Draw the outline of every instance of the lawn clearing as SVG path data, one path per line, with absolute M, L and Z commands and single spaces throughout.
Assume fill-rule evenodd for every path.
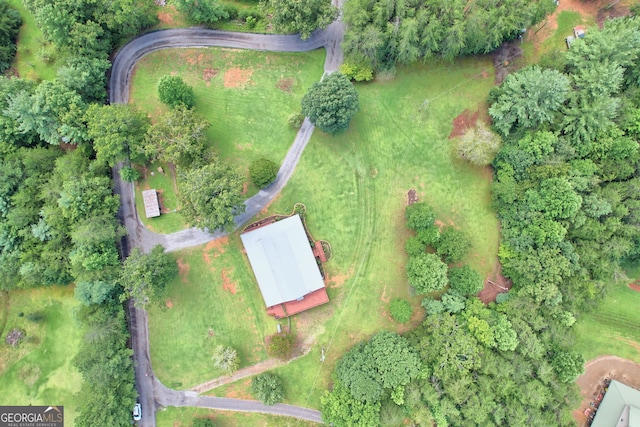
M 267 316 L 264 303 L 246 258 L 237 248 L 242 244 L 235 233 L 229 238 L 220 239 L 205 246 L 196 247 L 175 253 L 180 267 L 180 277 L 168 286 L 167 300 L 164 308 L 154 307 L 150 309 L 149 322 L 151 354 L 155 373 L 166 386 L 180 389 L 189 388 L 225 373 L 215 368 L 211 359 L 213 350 L 218 345 L 230 346 L 237 350 L 240 360 L 240 367 L 252 365 L 267 358 L 265 337 L 276 332 L 275 320 Z
M 179 211 L 180 206 L 177 194 L 175 183 L 174 169 L 168 163 L 154 162 L 150 166 L 143 168 L 138 168 L 142 176 L 136 183 L 135 188 L 136 208 L 139 218 L 148 229 L 157 233 L 170 233 L 182 230 L 188 226 Z M 142 194 L 142 190 L 155 189 L 158 193 L 161 211 L 161 216 L 152 218 L 146 218 Z
M 168 108 L 158 101 L 157 84 L 161 77 L 168 74 L 179 75 L 194 88 L 196 96 L 196 110 L 207 118 L 212 125 L 207 134 L 212 145 L 223 159 L 239 167 L 247 178 L 246 194 L 248 198 L 259 190 L 248 180 L 248 168 L 252 161 L 264 157 L 280 164 L 294 140 L 297 130 L 290 127 L 287 123 L 289 116 L 300 111 L 300 102 L 308 87 L 323 75 L 324 49 L 306 53 L 273 53 L 217 48 L 205 49 L 178 49 L 158 51 L 144 57 L 137 65 L 132 84 L 131 101 L 148 114 L 154 120 Z M 158 218 L 146 223 L 159 232 L 171 232 L 187 227 L 181 219 L 174 215 L 171 220 Z M 162 196 L 169 199 L 170 186 L 166 185 L 168 191 Z
M 575 325 L 577 338 L 576 350 L 581 352 L 587 361 L 602 355 L 614 355 L 640 363 L 640 319 L 638 315 L 638 307 L 640 307 L 640 292 L 629 287 L 627 282 L 621 282 L 610 285 L 608 294 L 598 307 L 596 311 L 580 316 Z
M 6 323 L 0 323 L 2 340 L 0 347 L 0 405 L 65 405 L 65 425 L 74 426 L 73 421 L 77 413 L 74 394 L 79 391 L 82 379 L 80 374 L 71 362 L 77 353 L 81 341 L 82 335 L 74 318 L 74 311 L 78 304 L 74 296 L 72 287 L 49 287 L 29 290 L 15 290 L 8 293 L 0 294 L 0 309 L 3 313 L 0 320 L 6 319 Z M 5 343 L 5 337 L 14 327 L 26 331 L 24 340 L 16 347 L 11 347 Z
M 315 238 L 329 240 L 334 255 L 326 265 L 330 303 L 292 317 L 293 329 L 312 348 L 308 355 L 273 371 L 283 379 L 288 403 L 318 408 L 320 395 L 327 389 L 335 363 L 353 344 L 380 330 L 404 331 L 419 322 L 423 313 L 419 306 L 420 296 L 413 296 L 406 282 L 404 245 L 411 232 L 405 226 L 404 214 L 408 189 L 416 189 L 420 200 L 432 204 L 442 222 L 456 226 L 468 232 L 474 245 L 467 261 L 486 276 L 495 268 L 499 236 L 497 219 L 490 207 L 490 170 L 473 167 L 456 159 L 452 153 L 451 131 L 453 119 L 466 109 L 473 111 L 481 108 L 493 83 L 492 66 L 489 57 L 459 59 L 451 63 L 433 61 L 427 64 L 398 69 L 396 80 L 357 85 L 361 108 L 347 132 L 333 137 L 315 132 L 292 178 L 270 209 L 270 213 L 289 212 L 297 201 L 307 206 L 307 224 Z M 417 311 L 410 325 L 400 325 L 389 317 L 388 304 L 394 298 L 408 298 Z M 325 348 L 325 362 L 321 362 L 322 348 Z
M 20 77 L 36 81 L 45 80 L 53 80 L 59 65 L 56 60 L 55 52 L 55 48 L 45 40 L 44 36 L 37 26 L 33 16 L 23 5 L 21 0 L 8 0 L 9 5 L 18 10 L 23 21 L 18 37 L 17 50 L 17 54 L 13 65 Z
M 216 427 L 235 427 L 239 426 L 246 427 L 313 427 L 320 424 L 288 417 L 284 417 L 265 414 L 210 410 L 201 408 L 182 408 L 170 407 L 156 412 L 156 425 L 159 427 L 190 427 L 195 418 L 209 418 L 213 420 Z

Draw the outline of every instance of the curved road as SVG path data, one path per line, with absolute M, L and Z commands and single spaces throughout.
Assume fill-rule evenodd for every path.
M 323 47 L 327 50 L 324 69 L 325 73 L 335 72 L 343 61 L 343 53 L 340 46 L 344 31 L 340 18 L 324 30 L 317 31 L 307 40 L 303 41 L 296 35 L 264 35 L 218 31 L 195 28 L 166 30 L 149 33 L 133 40 L 118 51 L 113 61 L 109 91 L 111 103 L 128 103 L 132 73 L 136 63 L 145 55 L 159 49 L 213 46 L 271 51 L 294 52 L 308 51 Z M 167 388 L 154 376 L 149 355 L 148 324 L 147 311 L 135 308 L 130 301 L 129 307 L 132 347 L 134 352 L 136 383 L 143 411 L 142 418 L 138 425 L 145 427 L 155 427 L 155 417 L 156 405 L 169 406 L 194 406 L 226 410 L 267 413 L 294 417 L 322 423 L 320 412 L 312 409 L 282 404 L 266 406 L 256 401 L 200 396 L 192 391 L 178 391 Z M 139 247 L 146 252 L 159 243 L 171 251 L 201 244 L 227 234 L 219 231 L 210 233 L 194 228 L 166 235 L 156 234 L 146 229 L 137 216 L 133 184 L 122 181 L 119 175 L 120 164 L 114 170 L 115 191 L 121 198 L 120 216 L 127 229 L 124 252 L 128 252 L 128 248 Z M 306 118 L 285 158 L 274 183 L 245 202 L 245 212 L 235 218 L 236 225 L 240 226 L 261 211 L 280 192 L 291 176 L 315 127 Z

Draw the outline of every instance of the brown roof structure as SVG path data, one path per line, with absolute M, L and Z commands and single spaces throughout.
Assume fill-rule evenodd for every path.
M 157 217 L 160 216 L 160 209 L 158 197 L 157 193 L 155 189 L 148 190 L 142 191 L 143 200 L 144 204 L 145 212 L 147 218 Z

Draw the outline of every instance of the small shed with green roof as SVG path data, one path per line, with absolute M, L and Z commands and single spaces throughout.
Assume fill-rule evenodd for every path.
M 640 427 L 640 391 L 626 385 L 615 380 L 612 380 L 604 397 L 599 406 L 593 421 L 590 427 Z

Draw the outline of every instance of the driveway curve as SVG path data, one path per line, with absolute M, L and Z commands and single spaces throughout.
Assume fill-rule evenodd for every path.
M 340 44 L 344 33 L 343 23 L 338 19 L 325 30 L 316 31 L 309 39 L 303 41 L 296 35 L 263 35 L 209 30 L 198 28 L 163 30 L 145 34 L 131 41 L 116 53 L 111 70 L 109 93 L 110 103 L 128 103 L 132 73 L 136 64 L 143 56 L 157 50 L 173 48 L 224 47 L 283 52 L 303 52 L 325 47 L 327 51 L 324 68 L 325 74 L 336 71 L 342 62 L 343 54 Z M 130 300 L 129 306 L 132 347 L 134 352 L 136 385 L 142 406 L 143 416 L 138 425 L 142 427 L 155 427 L 155 417 L 156 405 L 169 406 L 192 406 L 234 411 L 257 412 L 293 417 L 322 423 L 320 412 L 312 409 L 282 404 L 267 406 L 257 401 L 201 396 L 192 391 L 179 391 L 166 388 L 154 375 L 150 359 L 147 311 L 134 307 Z M 168 252 L 202 244 L 227 234 L 218 230 L 212 233 L 194 228 L 166 235 L 154 233 L 145 228 L 136 214 L 134 185 L 120 179 L 119 170 L 123 165 L 114 167 L 114 191 L 121 196 L 121 204 L 119 214 L 127 229 L 127 236 L 123 250 L 126 254 L 131 247 L 139 247 L 147 253 L 157 244 L 163 245 Z M 274 183 L 245 201 L 245 211 L 234 219 L 237 228 L 260 212 L 282 189 L 292 175 L 305 147 L 313 132 L 315 126 L 305 119 L 281 166 Z M 341 6 L 342 0 L 337 0 L 334 4 Z

